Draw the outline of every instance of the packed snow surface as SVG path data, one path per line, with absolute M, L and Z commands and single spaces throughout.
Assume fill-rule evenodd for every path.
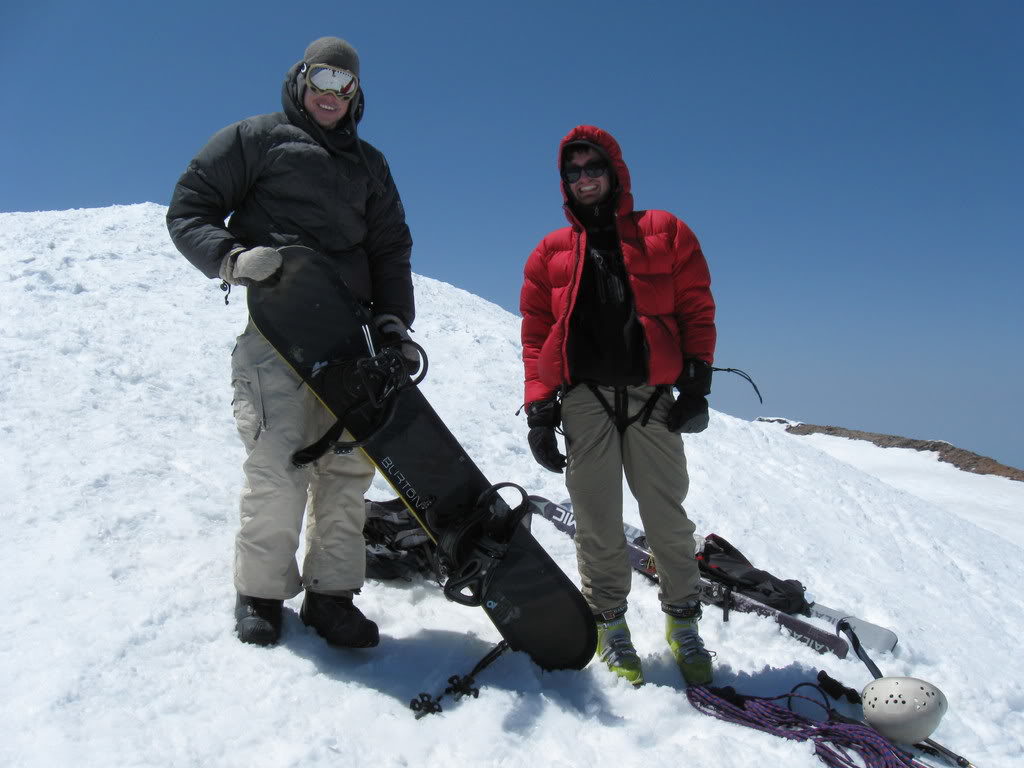
M 237 289 L 226 307 L 221 292 L 178 254 L 166 235 L 163 206 L 141 205 L 60 212 L 1 214 L 0 459 L 2 592 L 8 599 L 0 648 L 0 766 L 417 766 L 421 765 L 570 766 L 614 765 L 819 766 L 811 747 L 714 720 L 690 708 L 664 642 L 656 588 L 635 576 L 628 619 L 650 683 L 635 691 L 595 662 L 581 672 L 542 672 L 522 653 L 503 656 L 479 677 L 480 697 L 447 704 L 443 713 L 416 721 L 408 705 L 420 692 L 440 693 L 450 675 L 468 672 L 500 637 L 481 610 L 448 603 L 432 582 L 367 582 L 358 604 L 381 625 L 382 644 L 369 652 L 332 650 L 297 619 L 298 597 L 287 604 L 283 642 L 271 650 L 243 645 L 233 636 L 231 558 L 243 453 L 232 419 L 229 355 L 245 321 L 244 291 Z M 926 455 L 827 438 L 791 436 L 778 424 L 750 423 L 714 411 L 708 431 L 685 439 L 692 486 L 686 507 L 701 531 L 723 534 L 760 566 L 803 582 L 818 600 L 894 629 L 901 638 L 896 652 L 873 657 L 886 675 L 922 677 L 944 690 L 951 707 L 933 737 L 983 768 L 1018 765 L 1024 755 L 1024 687 L 1022 683 L 1024 483 L 967 475 Z M 517 317 L 451 285 L 417 275 L 415 337 L 431 355 L 426 395 L 491 481 L 510 480 L 557 501 L 567 498 L 561 478 L 536 466 L 526 448 Z M 716 683 L 758 695 L 781 694 L 823 670 L 858 690 L 872 679 L 859 659 L 817 655 L 759 617 L 706 610 L 701 632 L 718 657 Z M 573 579 L 577 579 L 573 544 L 545 521 L 536 520 L 534 534 Z M 381 500 L 394 495 L 379 476 L 370 493 Z M 641 523 L 627 492 L 626 519 Z

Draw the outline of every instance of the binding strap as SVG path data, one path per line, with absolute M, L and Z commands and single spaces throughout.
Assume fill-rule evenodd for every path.
M 482 606 L 497 562 L 503 558 L 516 529 L 530 509 L 528 495 L 520 486 L 507 482 L 491 486 L 478 496 L 472 513 L 443 529 L 438 540 L 438 559 L 450 572 L 443 589 L 446 598 L 463 605 Z M 499 490 L 510 487 L 516 489 L 522 495 L 522 503 L 511 509 L 498 494 Z
M 300 468 L 314 462 L 331 450 L 337 453 L 346 453 L 362 446 L 391 419 L 395 410 L 395 395 L 408 387 L 419 384 L 426 375 L 427 358 L 424 350 L 419 345 L 409 342 L 415 347 L 421 359 L 420 369 L 415 378 L 410 379 L 400 346 L 387 346 L 371 357 L 334 361 L 318 369 L 314 375 L 324 377 L 335 373 L 338 384 L 321 384 L 321 387 L 341 386 L 345 395 L 353 399 L 323 436 L 312 444 L 295 452 L 291 463 Z M 346 420 L 353 411 L 367 405 L 377 413 L 374 422 L 360 440 L 339 442 Z
M 295 452 L 290 459 L 295 467 L 301 468 L 316 461 L 324 455 L 339 438 L 344 429 L 344 424 L 340 418 L 333 424 L 321 438 L 312 444 Z

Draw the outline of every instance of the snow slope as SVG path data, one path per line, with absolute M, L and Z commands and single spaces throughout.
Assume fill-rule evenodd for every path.
M 1024 483 L 1001 477 L 979 475 L 959 470 L 951 464 L 938 461 L 938 452 L 921 452 L 905 448 L 879 448 L 869 442 L 822 434 L 811 434 L 802 438 L 832 456 L 862 470 L 897 489 L 905 491 L 940 506 L 948 507 L 990 532 L 1020 547 L 1024 544 Z
M 163 206 L 145 204 L 98 209 L 0 215 L 0 436 L 1 585 L 9 600 L 0 646 L 0 766 L 393 766 L 445 764 L 512 766 L 671 765 L 712 762 L 718 766 L 820 766 L 810 747 L 713 720 L 689 708 L 663 642 L 656 591 L 637 576 L 631 598 L 630 623 L 651 684 L 634 691 L 594 663 L 582 672 L 541 673 L 523 654 L 506 655 L 480 677 L 481 697 L 449 706 L 443 714 L 415 721 L 407 705 L 420 691 L 439 692 L 450 674 L 466 673 L 499 637 L 482 612 L 447 603 L 431 583 L 367 583 L 359 605 L 381 625 L 382 643 L 375 651 L 333 651 L 288 612 L 282 644 L 270 650 L 244 646 L 233 637 L 230 564 L 242 455 L 229 408 L 229 354 L 246 316 L 240 290 L 226 307 L 221 294 L 178 254 L 166 236 Z M 922 456 L 911 466 L 872 446 L 870 451 L 836 451 L 820 440 L 789 436 L 776 425 L 746 422 L 715 411 L 708 431 L 686 439 L 692 490 L 686 507 L 702 531 L 716 531 L 740 546 L 755 563 L 804 582 L 818 598 L 898 631 L 898 651 L 874 658 L 886 674 L 919 676 L 943 688 L 951 707 L 934 738 L 986 768 L 1016 765 L 1024 755 L 1024 679 L 1017 643 L 1024 630 L 1024 606 L 1014 586 L 1024 581 L 1021 483 L 963 474 Z M 524 439 L 517 317 L 448 284 L 418 276 L 416 338 L 431 354 L 426 394 L 491 480 L 511 480 L 558 501 L 566 496 L 561 478 L 534 465 Z M 859 660 L 819 656 L 757 617 L 734 614 L 726 625 L 709 609 L 701 630 L 718 655 L 717 681 L 750 693 L 781 694 L 822 669 L 859 690 L 871 678 Z M 575 580 L 573 544 L 541 520 L 534 533 Z M 392 495 L 379 477 L 371 490 L 377 499 Z M 627 498 L 627 519 L 639 524 L 634 504 Z

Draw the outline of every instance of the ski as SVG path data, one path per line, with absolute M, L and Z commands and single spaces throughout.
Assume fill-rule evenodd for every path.
M 840 622 L 846 621 L 857 633 L 863 645 L 873 650 L 884 652 L 892 652 L 898 643 L 898 637 L 892 630 L 856 617 L 838 609 L 832 608 L 817 602 L 809 600 L 809 615 L 828 622 L 838 630 Z
M 778 610 L 740 593 L 729 590 L 723 585 L 701 576 L 700 597 L 703 603 L 745 613 L 753 613 L 773 619 L 795 639 L 820 653 L 831 653 L 840 658 L 846 658 L 850 647 L 844 639 L 797 617 Z M 653 554 L 646 547 L 646 540 L 643 530 L 624 523 L 623 527 L 626 538 L 627 550 L 632 568 L 654 581 L 658 580 Z M 574 513 L 568 505 L 556 503 L 539 496 L 531 495 L 529 499 L 533 513 L 550 521 L 557 529 L 573 537 L 576 529 Z
M 890 629 L 857 617 L 846 611 L 828 606 L 816 601 L 807 594 L 808 610 L 806 615 L 826 621 L 838 630 L 840 623 L 844 621 L 856 631 L 863 646 L 872 650 L 884 652 L 892 652 L 898 644 L 898 636 Z M 649 559 L 648 567 L 651 572 L 647 575 L 656 575 L 652 557 L 644 544 L 646 540 L 643 530 L 624 524 L 624 528 L 628 540 L 641 543 L 640 549 L 645 550 Z M 562 505 L 571 515 L 571 505 L 564 501 Z M 637 570 L 643 570 L 636 565 Z M 758 602 L 755 598 L 749 598 Z

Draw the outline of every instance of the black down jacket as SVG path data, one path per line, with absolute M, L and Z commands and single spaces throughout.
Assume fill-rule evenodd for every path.
M 415 313 L 410 266 L 411 238 L 400 197 L 383 154 L 357 136 L 356 127 L 364 106 L 362 91 L 339 127 L 327 132 L 309 118 L 302 106 L 301 62 L 290 69 L 282 90 L 282 112 L 252 117 L 218 131 L 192 161 L 177 183 L 168 209 L 167 223 L 171 238 L 182 254 L 208 277 L 217 278 L 222 258 L 237 247 L 304 245 L 336 259 L 342 277 L 359 298 L 373 305 L 374 314 L 391 313 L 411 326 Z

